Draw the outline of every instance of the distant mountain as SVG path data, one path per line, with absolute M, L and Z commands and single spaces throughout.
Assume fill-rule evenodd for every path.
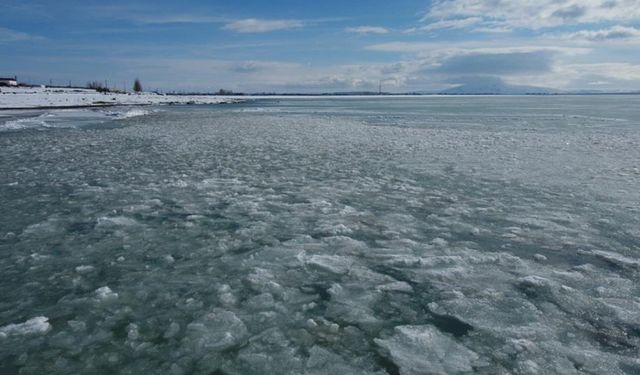
M 454 87 L 441 91 L 440 94 L 461 95 L 481 94 L 500 95 L 540 94 L 555 94 L 560 92 L 549 88 L 531 86 L 511 85 L 506 83 L 500 79 L 496 78 L 486 78 L 475 78 Z

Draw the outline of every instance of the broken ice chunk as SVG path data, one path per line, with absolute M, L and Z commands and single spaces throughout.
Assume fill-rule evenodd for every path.
M 274 276 L 271 271 L 265 269 L 259 268 L 255 268 L 252 273 L 247 276 L 244 281 L 249 287 L 251 289 L 257 292 L 268 292 L 277 294 L 281 292 L 282 287 L 278 283 L 274 281 Z
M 387 339 L 374 339 L 375 343 L 382 349 L 384 355 L 388 356 L 400 369 L 400 374 L 404 375 L 413 374 L 454 374 L 473 371 L 473 363 L 479 359 L 478 355 L 447 335 L 439 331 L 434 326 L 399 326 L 395 328 L 395 334 Z
M 262 294 L 249 298 L 245 303 L 246 307 L 252 310 L 266 310 L 273 309 L 275 303 L 274 299 L 272 295 L 268 293 L 262 293 Z
M 538 262 L 543 262 L 547 260 L 547 257 L 541 254 L 534 254 L 533 259 Z
M 441 247 L 444 247 L 448 245 L 448 243 L 445 239 L 438 237 L 436 238 L 434 238 L 431 242 L 433 245 Z
M 75 271 L 78 273 L 83 274 L 92 272 L 95 268 L 93 266 L 89 265 L 83 265 L 75 267 Z
M 587 255 L 591 255 L 624 269 L 640 269 L 640 260 L 627 257 L 613 252 L 597 250 L 591 251 L 579 251 L 579 254 Z
M 43 316 L 40 316 L 30 319 L 23 323 L 15 324 L 10 324 L 6 326 L 0 328 L 0 338 L 5 337 L 12 336 L 33 335 L 37 335 L 46 334 L 52 327 L 50 323 L 48 322 L 48 318 Z
M 375 304 L 380 292 L 371 291 L 368 286 L 357 284 L 350 284 L 343 286 L 337 283 L 327 290 L 331 298 L 330 303 L 327 305 L 326 316 L 346 322 L 362 324 L 377 324 L 378 321 L 372 308 Z
M 377 287 L 376 289 L 380 291 L 393 292 L 413 293 L 413 288 L 407 283 L 402 281 L 397 281 L 385 284 L 384 284 Z
M 313 255 L 305 262 L 308 266 L 324 271 L 336 274 L 344 274 L 348 272 L 354 262 L 354 259 L 350 257 L 331 255 Z
M 84 321 L 70 320 L 67 323 L 72 330 L 76 332 L 82 332 L 86 330 L 86 324 Z
M 180 330 L 180 326 L 177 322 L 172 322 L 162 336 L 166 339 L 172 338 L 178 334 Z
M 102 217 L 98 218 L 97 222 L 97 226 L 99 227 L 120 226 L 125 227 L 129 227 L 138 225 L 138 223 L 133 219 L 127 217 L 121 216 L 116 217 Z
M 232 312 L 224 310 L 217 310 L 212 313 L 206 315 L 198 320 L 191 323 L 186 327 L 186 335 L 185 340 L 197 350 L 204 350 L 221 351 L 232 347 L 239 344 L 244 341 L 248 333 L 245 324 Z
M 313 319 L 309 318 L 306 322 L 307 327 L 310 329 L 314 329 L 318 327 L 318 325 Z
M 103 301 L 116 299 L 118 296 L 118 294 L 112 291 L 108 286 L 104 286 L 95 290 L 95 294 L 97 299 Z
M 138 325 L 134 323 L 130 323 L 127 328 L 127 338 L 129 341 L 133 341 L 137 340 L 140 336 L 139 329 Z
M 387 373 L 382 371 L 373 373 L 357 367 L 347 361 L 339 355 L 326 349 L 316 345 L 309 349 L 309 357 L 307 361 L 305 374 L 316 375 L 350 374 L 357 375 L 363 375 L 367 374 L 376 375 L 381 375 Z

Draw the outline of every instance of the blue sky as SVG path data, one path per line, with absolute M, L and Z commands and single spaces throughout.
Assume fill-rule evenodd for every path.
M 147 89 L 211 91 L 223 88 L 247 92 L 263 91 L 298 92 L 375 90 L 381 80 L 386 91 L 436 91 L 471 82 L 500 81 L 510 84 L 551 87 L 562 90 L 640 90 L 640 0 L 443 0 L 433 1 L 403 0 L 307 1 L 303 0 L 171 1 L 90 1 L 70 0 L 46 1 L 0 0 L 0 75 L 18 75 L 22 81 L 84 84 L 88 80 L 106 80 L 117 87 L 128 86 L 138 76 Z

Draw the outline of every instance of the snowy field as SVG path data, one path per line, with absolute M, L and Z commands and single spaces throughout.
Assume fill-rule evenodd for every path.
M 1 374 L 552 374 L 639 374 L 640 362 L 640 96 L 564 97 L 448 97 L 369 99 L 268 100 L 225 106 L 155 107 L 114 109 L 115 114 L 99 110 L 8 112 L 0 118 L 0 348 Z
M 0 109 L 24 108 L 55 107 L 97 106 L 118 105 L 148 105 L 171 104 L 205 104 L 232 103 L 239 100 L 228 97 L 211 96 L 171 95 L 159 95 L 152 93 L 131 94 L 115 93 L 99 93 L 94 90 L 58 88 L 16 88 L 0 87 Z

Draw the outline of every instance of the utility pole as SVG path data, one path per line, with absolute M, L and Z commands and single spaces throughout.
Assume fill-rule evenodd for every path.
M 377 94 L 381 95 L 382 93 L 382 80 L 380 80 L 379 83 L 379 93 Z

